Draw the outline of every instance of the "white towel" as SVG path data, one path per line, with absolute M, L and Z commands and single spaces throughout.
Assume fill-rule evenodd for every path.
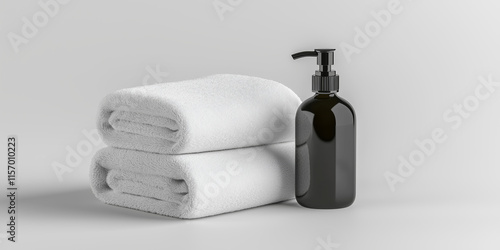
M 101 150 L 95 155 L 90 173 L 92 189 L 97 198 L 106 203 L 163 215 L 182 218 L 197 218 L 269 204 L 293 198 L 294 192 L 294 142 L 262 146 L 192 154 L 168 155 L 113 148 L 109 147 Z
M 111 146 L 167 154 L 177 154 L 227 149 L 293 141 L 294 137 L 294 116 L 301 99 L 291 90 L 278 82 L 255 77 L 221 74 L 199 79 L 137 87 L 117 91 L 107 96 L 102 103 L 98 124 L 98 128 L 105 142 Z

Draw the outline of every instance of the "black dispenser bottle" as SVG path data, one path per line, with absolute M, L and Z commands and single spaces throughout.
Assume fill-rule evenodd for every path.
M 344 208 L 349 206 L 355 201 L 355 175 L 356 127 L 354 110 L 348 102 L 338 96 L 339 84 L 339 76 L 331 68 L 334 62 L 334 49 L 315 49 L 317 50 L 297 53 L 292 55 L 293 59 L 304 57 L 316 57 L 319 68 L 312 77 L 312 91 L 317 93 L 314 96 L 304 101 L 299 107 L 296 114 L 296 186 L 295 190 L 298 203 L 304 207 L 322 209 Z

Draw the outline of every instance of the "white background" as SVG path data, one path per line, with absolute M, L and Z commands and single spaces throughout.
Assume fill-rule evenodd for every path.
M 43 246 L 58 248 L 87 249 L 91 246 L 105 248 L 137 249 L 143 246 L 174 249 L 200 248 L 215 249 L 500 249 L 500 86 L 494 87 L 488 97 L 481 100 L 459 123 L 445 120 L 443 114 L 458 117 L 452 110 L 455 104 L 473 105 L 480 76 L 500 83 L 500 4 L 496 1 L 398 1 L 284 1 L 214 1 L 230 7 L 225 13 L 219 14 L 211 0 L 183 1 L 138 0 L 134 1 L 89 1 L 73 0 L 59 6 L 59 10 L 25 43 L 14 47 L 9 38 L 13 33 L 22 36 L 23 18 L 31 20 L 44 10 L 37 1 L 1 1 L 0 6 L 0 103 L 2 152 L 6 152 L 6 137 L 14 133 L 19 139 L 19 211 L 18 244 L 8 243 L 0 230 L 0 248 L 27 249 Z M 53 169 L 55 163 L 65 164 L 68 151 L 87 140 L 82 131 L 94 130 L 99 101 L 113 90 L 156 82 L 151 72 L 160 69 L 160 81 L 177 81 L 218 73 L 231 73 L 257 76 L 278 81 L 291 88 L 303 99 L 310 97 L 310 76 L 316 68 L 314 59 L 291 60 L 290 55 L 295 52 L 325 47 L 337 48 L 335 68 L 341 77 L 340 94 L 354 106 L 358 120 L 358 171 L 357 200 L 353 206 L 342 210 L 311 210 L 299 207 L 294 201 L 198 220 L 185 221 L 104 205 L 94 198 L 88 185 L 88 166 L 93 153 L 103 144 L 93 145 L 92 151 L 59 180 Z M 399 157 L 407 158 L 418 149 L 414 141 L 429 138 L 434 129 L 443 129 L 446 139 L 392 189 L 384 176 L 388 173 L 398 174 Z M 382 26 L 372 14 L 392 10 L 390 20 Z M 5 195 L 1 195 L 0 222 L 7 220 Z M 341 49 L 347 44 L 358 47 L 356 53 L 350 55 Z M 369 41 L 354 41 L 369 27 Z M 0 171 L 0 185 L 6 187 L 6 169 Z

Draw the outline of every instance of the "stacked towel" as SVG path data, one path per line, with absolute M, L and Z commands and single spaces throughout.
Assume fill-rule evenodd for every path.
M 165 154 L 177 154 L 219 150 L 293 141 L 294 137 L 294 116 L 300 100 L 292 90 L 274 81 L 253 77 L 234 75 L 216 75 L 194 80 L 145 86 L 121 90 L 106 97 L 103 103 L 98 123 L 98 127 L 102 133 L 104 141 L 111 146 Z
M 290 89 L 276 82 L 254 77 L 234 75 L 216 75 L 187 81 L 160 84 L 121 90 L 107 96 L 102 103 L 97 127 L 109 147 L 98 152 L 94 158 L 91 171 L 91 186 L 96 197 L 106 203 L 179 218 L 196 218 L 234 211 L 286 200 L 293 197 L 294 167 L 294 114 L 301 100 Z

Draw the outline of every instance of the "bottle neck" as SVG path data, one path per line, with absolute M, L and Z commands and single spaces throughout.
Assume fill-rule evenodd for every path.
M 323 98 L 325 99 L 333 97 L 339 92 L 337 91 L 316 91 L 314 97 L 316 98 L 323 99 Z
M 316 93 L 315 91 L 316 95 L 333 95 L 338 93 L 338 91 L 316 91 Z

